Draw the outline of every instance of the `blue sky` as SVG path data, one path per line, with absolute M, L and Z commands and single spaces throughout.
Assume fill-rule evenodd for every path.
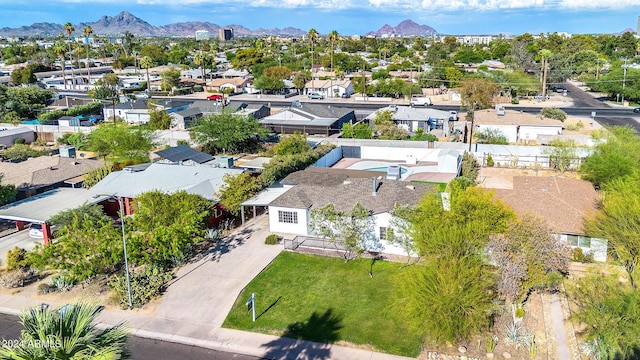
M 104 15 L 113 16 L 122 11 L 127 11 L 153 25 L 164 25 L 172 23 L 190 21 L 206 21 L 220 25 L 239 24 L 251 29 L 291 26 L 306 31 L 313 27 L 323 34 L 336 30 L 342 35 L 362 34 L 379 28 L 385 24 L 393 26 L 406 19 L 411 19 L 419 24 L 428 25 L 445 34 L 506 34 L 567 32 L 572 33 L 618 33 L 627 28 L 636 29 L 638 16 L 640 12 L 640 0 L 177 0 L 52 0 L 48 1 L 0 0 L 0 27 L 17 27 L 30 25 L 37 22 L 65 23 L 94 22 Z

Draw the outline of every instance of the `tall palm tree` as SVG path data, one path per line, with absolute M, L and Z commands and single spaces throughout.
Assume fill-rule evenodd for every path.
M 81 302 L 58 309 L 52 309 L 37 307 L 24 311 L 20 316 L 20 322 L 24 328 L 21 333 L 20 344 L 16 346 L 6 346 L 0 347 L 0 358 L 5 359 L 125 359 L 130 356 L 125 347 L 128 334 L 123 324 L 101 330 L 96 327 L 95 321 L 102 308 L 96 305 Z M 33 344 L 43 344 L 37 347 Z
M 153 66 L 153 60 L 148 56 L 143 56 L 140 61 L 140 67 L 146 69 L 147 89 L 147 93 L 150 94 L 150 83 L 149 72 L 149 68 Z
M 67 89 L 66 77 L 65 66 L 65 55 L 67 51 L 67 50 L 63 43 L 59 42 L 57 42 L 52 48 L 53 53 L 60 58 L 61 61 L 63 78 L 64 88 Z
M 88 26 L 85 26 L 83 30 L 83 34 L 85 38 L 86 52 L 86 66 L 88 77 L 88 84 L 91 85 L 90 73 L 89 58 L 89 38 L 93 33 L 94 32 L 91 26 L 87 25 Z
M 337 31 L 333 30 L 328 34 L 328 38 L 331 44 L 331 70 L 333 73 L 334 67 L 334 62 L 333 58 L 334 54 L 334 48 L 336 43 L 339 39 L 339 35 Z
M 206 53 L 200 52 L 195 54 L 193 60 L 194 64 L 200 66 L 201 70 L 201 77 L 204 81 L 205 77 L 205 57 Z
M 72 57 L 71 62 L 72 87 L 73 88 L 75 88 L 75 79 L 73 67 L 74 65 L 72 48 L 71 47 L 71 34 L 75 31 L 75 27 L 69 22 L 68 22 L 63 25 L 63 28 L 67 34 L 69 50 L 70 56 Z
M 319 35 L 316 29 L 312 28 L 308 32 L 307 36 L 310 42 L 311 46 L 311 68 L 313 68 L 314 62 L 314 45 L 315 43 L 318 39 Z

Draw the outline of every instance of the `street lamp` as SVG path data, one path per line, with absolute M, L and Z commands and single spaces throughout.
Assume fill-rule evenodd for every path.
M 124 222 L 124 213 L 122 197 L 117 197 L 120 210 L 121 223 L 122 235 L 124 254 L 125 266 L 125 273 L 127 285 L 128 303 L 129 309 L 133 308 L 132 307 L 132 299 L 130 279 L 128 263 L 127 249 L 127 245 L 125 233 Z

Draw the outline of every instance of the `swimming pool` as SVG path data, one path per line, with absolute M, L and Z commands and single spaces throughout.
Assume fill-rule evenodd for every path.
M 372 171 L 385 172 L 386 174 L 388 167 L 386 166 L 384 167 L 380 167 L 368 168 L 364 170 Z M 406 174 L 408 170 L 406 168 L 402 167 L 400 167 L 401 171 L 401 175 L 404 174 Z

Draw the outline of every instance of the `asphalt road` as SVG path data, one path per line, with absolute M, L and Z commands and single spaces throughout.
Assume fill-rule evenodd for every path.
M 138 360 L 186 359 L 193 360 L 259 360 L 260 358 L 244 355 L 229 353 L 187 345 L 137 337 L 128 337 L 127 346 L 131 354 L 131 359 Z M 5 314 L 0 314 L 0 339 L 13 340 L 18 339 L 21 331 L 22 327 L 18 322 L 18 317 Z

